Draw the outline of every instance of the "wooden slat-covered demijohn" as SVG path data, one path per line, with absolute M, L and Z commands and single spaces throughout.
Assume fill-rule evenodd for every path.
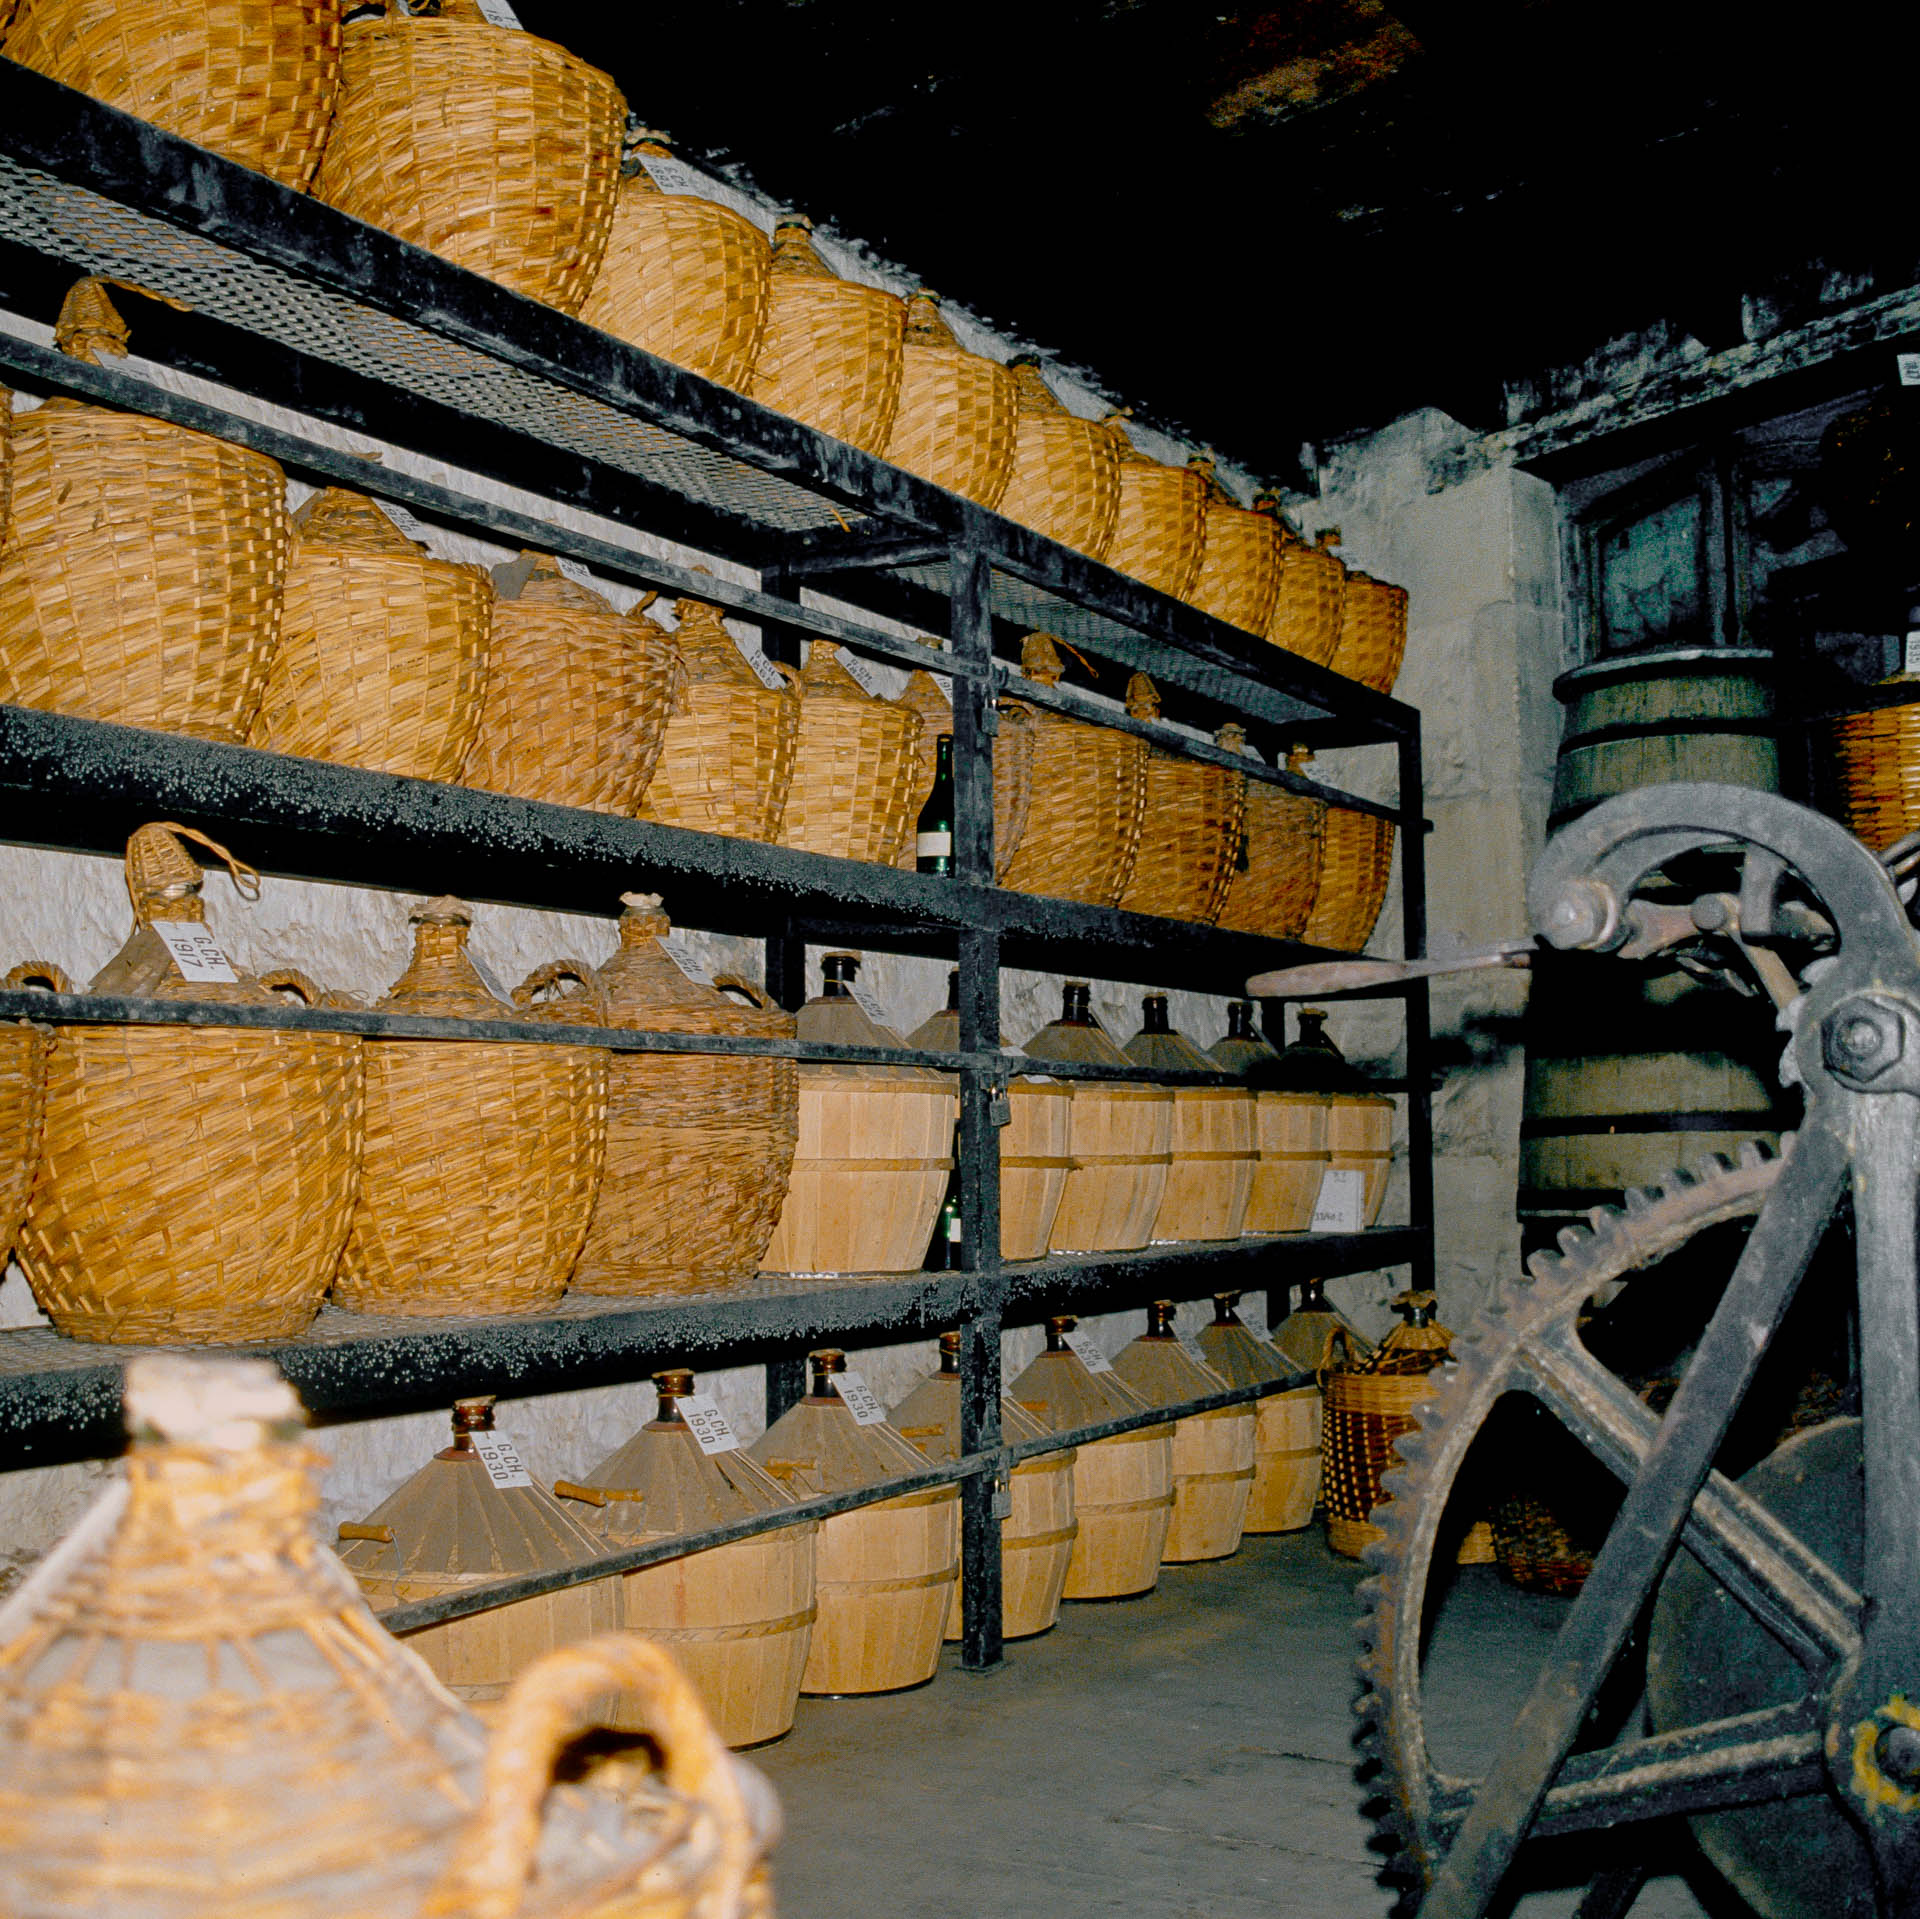
M 1267 1042 L 1253 1031 L 1251 1001 L 1229 1002 L 1229 1033 L 1207 1051 L 1217 1064 L 1248 1079 L 1255 1102 L 1256 1159 L 1242 1231 L 1263 1236 L 1309 1229 L 1328 1163 L 1328 1097 L 1320 1091 L 1282 1089 L 1278 1056 Z
M 1255 1402 L 1254 1474 L 1247 1501 L 1244 1531 L 1259 1534 L 1298 1531 L 1310 1522 L 1320 1486 L 1321 1389 L 1315 1383 L 1264 1396 Z M 1265 1385 L 1300 1371 L 1243 1322 L 1236 1311 L 1238 1293 L 1214 1295 L 1215 1318 L 1195 1336 L 1202 1356 L 1214 1371 L 1233 1386 Z
M 1327 1171 L 1358 1176 L 1357 1227 L 1376 1225 L 1384 1206 L 1391 1171 L 1396 1108 L 1390 1095 L 1365 1091 L 1366 1082 L 1325 1031 L 1326 1011 L 1302 1006 L 1297 1037 L 1262 1077 L 1290 1095 L 1324 1098 Z M 1309 1141 L 1315 1136 L 1310 1121 L 1295 1115 L 1290 1129 L 1293 1137 Z
M 1257 1162 L 1255 1101 L 1251 1093 L 1239 1087 L 1180 1086 L 1172 1088 L 1173 1120 L 1168 1176 L 1150 1233 L 1155 1242 L 1232 1239 L 1242 1231 Z M 1125 1044 L 1125 1056 L 1137 1065 L 1154 1070 L 1217 1072 L 1217 1064 L 1185 1035 L 1170 1028 L 1166 993 L 1151 993 L 1143 997 L 1142 1028 Z

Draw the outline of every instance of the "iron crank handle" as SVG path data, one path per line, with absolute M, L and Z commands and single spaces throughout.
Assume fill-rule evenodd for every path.
M 1424 978 L 1497 967 L 1526 968 L 1531 962 L 1536 942 L 1530 938 L 1503 942 L 1489 951 L 1440 959 L 1401 960 L 1360 959 L 1319 962 L 1279 969 L 1252 977 L 1246 982 L 1246 994 L 1255 997 L 1305 998 L 1364 988 L 1390 986 Z

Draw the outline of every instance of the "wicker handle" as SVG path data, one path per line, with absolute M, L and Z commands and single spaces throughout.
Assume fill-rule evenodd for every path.
M 561 995 L 583 999 L 596 1012 L 602 1010 L 602 995 L 591 968 L 579 961 L 563 957 L 536 968 L 511 994 L 513 1005 L 523 1009 L 531 1008 L 537 995 L 565 980 L 575 981 L 582 990 L 578 995 Z
M 17 965 L 6 974 L 4 982 L 9 988 L 37 984 L 57 993 L 70 993 L 74 990 L 71 980 L 57 964 L 38 960 L 28 960 Z
M 785 661 L 769 659 L 768 663 L 788 681 L 788 690 L 797 695 L 801 693 L 803 685 L 803 676 L 800 670 Z
M 344 1541 L 365 1541 L 383 1544 L 393 1544 L 395 1536 L 391 1527 L 360 1522 L 341 1522 L 337 1530 L 337 1536 Z
M 156 829 L 193 842 L 209 850 L 228 870 L 236 891 L 248 902 L 257 902 L 261 895 L 261 877 L 259 871 L 235 856 L 229 849 L 198 830 L 169 820 L 152 823 Z
M 610 1495 L 604 1490 L 560 1479 L 552 1484 L 555 1497 L 586 1503 L 596 1507 L 603 1507 L 608 1503 Z
M 322 1005 L 326 997 L 324 991 L 312 979 L 297 968 L 283 967 L 258 976 L 258 984 L 270 990 L 291 992 L 309 1007 Z
M 753 1827 L 734 1766 L 697 1697 L 668 1654 L 635 1634 L 597 1637 L 558 1649 L 530 1665 L 513 1684 L 499 1711 L 484 1767 L 482 1802 L 441 1881 L 419 1910 L 424 1919 L 510 1919 L 519 1911 L 541 1833 L 542 1813 L 560 1755 L 574 1738 L 602 1727 L 605 1695 L 617 1692 L 640 1709 L 622 1716 L 629 1726 L 638 1719 L 660 1754 L 662 1779 L 714 1824 L 718 1843 L 703 1919 L 745 1919 L 744 1895 L 754 1864 Z M 662 1834 L 661 1853 L 678 1841 L 679 1832 Z
M 716 991 L 739 993 L 758 1009 L 770 1013 L 777 1013 L 782 1009 L 760 988 L 744 977 L 730 972 L 714 976 L 712 984 Z

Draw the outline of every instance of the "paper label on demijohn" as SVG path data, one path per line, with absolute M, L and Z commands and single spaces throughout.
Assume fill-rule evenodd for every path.
M 776 664 L 762 652 L 742 646 L 741 650 L 748 664 L 760 680 L 769 690 L 782 691 L 787 687 L 788 683 Z
M 484 19 L 490 24 L 507 30 L 524 31 L 522 23 L 506 0 L 476 0 Z
M 885 1026 L 888 1022 L 879 1002 L 872 992 L 865 986 L 855 982 L 850 985 L 850 994 L 866 1017 L 877 1025 Z
M 880 697 L 880 678 L 873 664 L 856 654 L 843 650 L 840 655 L 840 662 L 861 689 L 871 696 Z
M 480 1458 L 493 1486 L 499 1489 L 529 1488 L 534 1484 L 512 1442 L 503 1434 L 496 1431 L 488 1433 L 474 1433 L 469 1436 L 475 1453 Z
M 1080 1360 L 1088 1372 L 1096 1374 L 1112 1372 L 1111 1362 L 1087 1334 L 1076 1329 L 1064 1335 L 1065 1344 Z
M 1321 1232 L 1353 1232 L 1361 1229 L 1365 1174 L 1360 1169 L 1332 1168 L 1323 1174 L 1311 1222 L 1311 1230 Z
M 681 1415 L 692 1432 L 703 1453 L 710 1455 L 739 1449 L 739 1439 L 712 1397 L 704 1394 L 691 1394 L 681 1398 L 678 1403 Z
M 685 163 L 669 156 L 653 155 L 642 152 L 634 156 L 661 193 L 707 198 L 705 177 Z
M 1920 673 L 1920 628 L 1907 631 L 1904 639 L 1902 672 L 1910 673 Z
M 1903 352 L 1896 355 L 1897 369 L 1899 384 L 1903 386 L 1920 386 L 1920 352 Z
M 207 927 L 199 923 L 154 920 L 150 923 L 172 957 L 177 971 L 184 980 L 199 982 L 237 983 L 239 976 Z
M 674 935 L 670 934 L 659 942 L 661 948 L 688 980 L 700 986 L 711 987 L 713 983 L 712 975 L 703 969 L 678 947 Z
M 589 591 L 599 593 L 600 589 L 589 569 L 582 563 L 569 557 L 555 556 L 555 566 L 563 577 Z
M 849 1370 L 833 1376 L 835 1389 L 858 1425 L 869 1425 L 884 1423 L 886 1416 L 885 1410 L 859 1373 Z
M 406 508 L 384 499 L 376 498 L 374 503 L 393 525 L 410 539 L 422 542 L 425 538 L 426 530 L 422 522 Z

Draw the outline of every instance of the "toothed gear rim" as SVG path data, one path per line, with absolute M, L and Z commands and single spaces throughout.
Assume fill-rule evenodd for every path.
M 1399 1855 L 1392 1870 L 1417 1885 L 1428 1884 L 1446 1851 L 1434 1821 L 1435 1801 L 1470 1794 L 1475 1782 L 1437 1774 L 1428 1755 L 1420 1687 L 1421 1617 L 1448 1497 L 1475 1438 L 1497 1402 L 1510 1390 L 1530 1391 L 1542 1367 L 1561 1363 L 1582 1305 L 1598 1288 L 1669 1256 L 1707 1228 L 1756 1215 L 1777 1178 L 1790 1138 L 1777 1158 L 1756 1147 L 1744 1150 L 1737 1163 L 1717 1158 L 1657 1189 L 1631 1192 L 1624 1208 L 1595 1208 L 1586 1226 L 1569 1226 L 1559 1236 L 1559 1251 L 1534 1254 L 1526 1276 L 1510 1281 L 1455 1334 L 1453 1363 L 1434 1373 L 1434 1396 L 1416 1409 L 1420 1429 L 1397 1442 L 1401 1463 L 1382 1483 L 1392 1497 L 1371 1516 L 1384 1535 L 1363 1554 L 1375 1573 L 1362 1582 L 1358 1701 L 1362 1748 L 1381 1768 L 1371 1790 L 1385 1795 L 1386 1807 L 1375 1823 L 1384 1848 Z M 1715 1474 L 1702 1500 L 1727 1484 Z

